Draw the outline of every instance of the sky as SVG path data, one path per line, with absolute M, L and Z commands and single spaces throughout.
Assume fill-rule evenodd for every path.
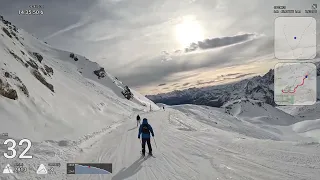
M 86 56 L 92 61 L 97 62 L 107 70 L 116 76 L 126 84 L 136 89 L 143 94 L 153 94 L 194 87 L 199 87 L 227 83 L 267 72 L 271 68 L 278 62 L 274 57 L 274 21 L 277 15 L 273 14 L 273 5 L 286 5 L 288 9 L 301 8 L 310 9 L 311 4 L 317 3 L 317 0 L 267 0 L 173 0 L 57 0 L 53 1 L 45 0 L 1 0 L 0 14 L 19 27 L 55 47 Z M 29 5 L 42 5 L 43 15 L 19 15 L 18 10 L 29 9 Z M 319 25 L 319 15 L 314 15 L 318 20 Z

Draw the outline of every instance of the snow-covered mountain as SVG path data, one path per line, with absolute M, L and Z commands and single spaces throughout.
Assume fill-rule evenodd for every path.
M 228 179 L 246 180 L 251 179 L 269 180 L 273 179 L 290 180 L 313 180 L 320 177 L 320 155 L 319 116 L 317 109 L 301 110 L 296 114 L 294 109 L 287 107 L 285 112 L 261 101 L 244 98 L 227 102 L 222 108 L 194 105 L 165 106 L 162 110 L 155 104 L 134 90 L 127 87 L 97 64 L 80 55 L 56 49 L 38 40 L 26 32 L 13 26 L 10 22 L 3 20 L 0 24 L 0 127 L 0 170 L 4 169 L 9 163 L 13 168 L 14 174 L 0 174 L 0 180 L 32 180 L 36 179 L 57 180 L 95 180 L 99 179 L 110 180 L 136 179 L 143 180 L 158 179 L 187 180 Z M 141 145 L 137 137 L 138 129 L 135 118 L 137 114 L 147 119 L 152 126 L 155 134 L 152 143 L 154 157 L 140 157 Z M 93 174 L 70 175 L 66 174 L 67 163 L 112 163 L 112 174 L 103 175 Z M 19 155 L 27 148 L 26 143 L 14 147 L 17 153 L 14 158 L 5 158 L 4 153 L 10 151 L 4 141 L 10 138 L 18 142 L 24 138 L 29 138 L 33 143 L 25 155 L 33 155 L 32 159 L 19 159 Z M 256 82 L 247 82 L 242 93 L 254 91 L 255 96 L 263 98 L 268 92 L 266 86 L 261 86 Z M 42 163 L 47 169 L 48 174 L 40 175 L 36 173 Z M 218 92 L 221 98 L 229 100 L 221 87 Z M 264 76 L 264 81 L 272 82 L 271 76 Z M 233 94 L 235 99 L 242 94 Z M 302 114 L 309 114 L 305 118 L 301 118 Z M 81 167 L 89 169 L 96 169 L 93 167 Z M 53 163 L 59 166 L 48 166 Z
M 274 70 L 270 69 L 266 74 L 262 76 L 258 76 L 248 79 L 242 80 L 238 82 L 225 85 L 214 86 L 201 88 L 192 88 L 184 90 L 154 95 L 146 95 L 149 99 L 156 103 L 162 103 L 170 105 L 185 104 L 207 105 L 214 107 L 220 107 L 229 101 L 240 99 L 245 97 L 246 98 L 258 100 L 269 104 L 273 106 L 275 105 L 274 98 Z M 316 65 L 318 73 L 318 82 L 320 82 L 320 63 L 318 58 Z M 318 83 L 318 99 L 320 99 L 320 83 Z
M 97 70 L 101 70 L 100 65 L 80 55 L 56 49 L 45 43 L 39 41 L 34 37 L 21 29 L 18 29 L 8 21 L 2 20 L 0 24 L 0 95 L 0 106 L 1 122 L 6 126 L 0 126 L 0 132 L 10 132 L 9 136 L 18 137 L 22 136 L 36 140 L 45 140 L 54 137 L 57 139 L 78 138 L 80 136 L 99 130 L 103 127 L 113 122 L 121 120 L 117 115 L 121 117 L 131 114 L 133 110 L 150 110 L 150 104 L 155 111 L 158 107 L 155 104 L 132 89 L 133 97 L 128 101 L 121 92 L 125 90 L 125 85 L 114 77 L 102 69 L 101 74 L 93 73 Z M 88 121 L 92 124 L 88 127 Z

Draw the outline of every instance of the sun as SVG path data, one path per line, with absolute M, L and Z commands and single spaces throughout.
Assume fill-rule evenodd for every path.
M 175 35 L 177 40 L 180 44 L 181 46 L 185 47 L 189 46 L 192 42 L 196 42 L 204 39 L 204 36 L 202 28 L 195 18 L 188 16 L 190 17 L 184 17 L 181 23 L 177 24 L 175 27 Z

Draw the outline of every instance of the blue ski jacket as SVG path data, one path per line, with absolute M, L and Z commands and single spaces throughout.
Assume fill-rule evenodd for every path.
M 154 135 L 154 134 L 152 126 L 150 124 L 149 125 L 147 120 L 148 119 L 144 118 L 142 123 L 139 128 L 138 138 L 140 138 L 140 134 L 142 138 L 145 139 L 149 139 L 150 137 L 150 131 L 153 137 Z M 149 129 L 148 133 L 144 133 L 142 132 L 142 128 L 145 124 L 146 125 L 148 126 L 148 131 Z

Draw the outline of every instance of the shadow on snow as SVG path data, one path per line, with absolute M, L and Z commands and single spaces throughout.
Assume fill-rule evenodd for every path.
M 121 169 L 116 175 L 112 177 L 112 180 L 122 180 L 132 176 L 137 173 L 137 172 L 141 170 L 142 166 L 141 166 L 144 161 L 148 158 L 150 157 L 145 158 L 141 157 L 140 158 L 136 160 L 133 164 L 126 168 Z

